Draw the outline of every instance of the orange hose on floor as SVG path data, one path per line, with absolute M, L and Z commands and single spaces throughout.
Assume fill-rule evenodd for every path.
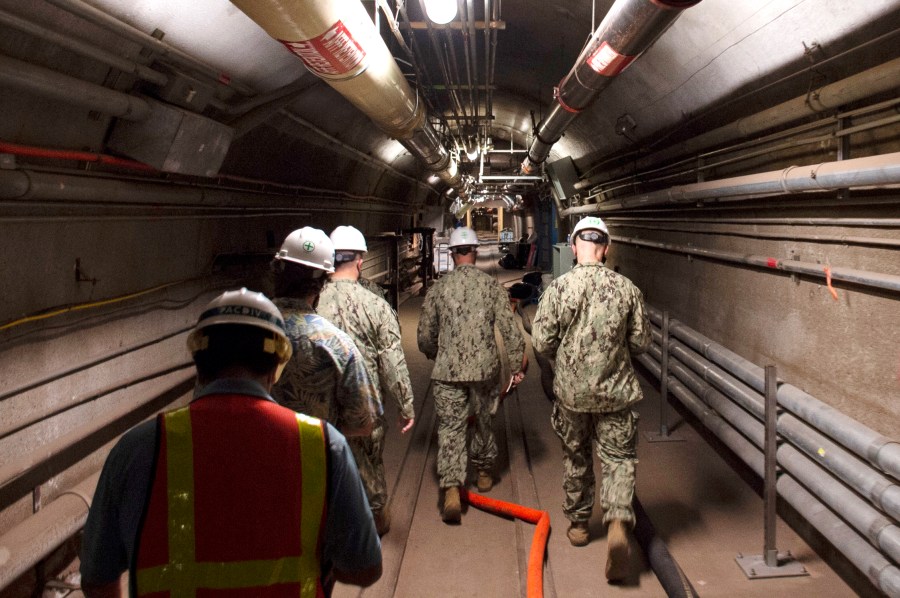
M 529 556 L 527 578 L 527 598 L 543 598 L 543 564 L 546 544 L 550 528 L 550 521 L 548 512 L 486 497 L 476 493 L 471 493 L 464 488 L 460 488 L 460 493 L 462 500 L 477 508 L 500 515 L 520 519 L 527 522 L 537 524 L 533 537 Z

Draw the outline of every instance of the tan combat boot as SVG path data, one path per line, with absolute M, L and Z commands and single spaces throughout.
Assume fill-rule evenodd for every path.
M 629 540 L 630 532 L 630 526 L 622 520 L 612 520 L 609 524 L 607 537 L 608 543 L 608 554 L 605 573 L 608 581 L 621 581 L 628 575 L 630 563 L 630 544 Z
M 477 485 L 477 489 L 481 492 L 487 492 L 491 490 L 493 486 L 493 479 L 491 473 L 487 471 L 478 471 Z
M 580 547 L 586 546 L 589 542 L 589 537 L 588 524 L 585 520 L 581 522 L 572 522 L 567 532 L 567 536 L 570 542 L 573 546 Z
M 460 496 L 458 487 L 449 487 L 445 491 L 442 513 L 442 520 L 447 523 L 460 523 L 461 519 L 461 507 Z

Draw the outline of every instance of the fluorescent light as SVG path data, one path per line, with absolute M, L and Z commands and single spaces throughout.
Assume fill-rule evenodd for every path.
M 456 17 L 457 11 L 457 0 L 424 0 L 426 14 L 433 23 L 440 24 L 445 24 L 450 22 Z

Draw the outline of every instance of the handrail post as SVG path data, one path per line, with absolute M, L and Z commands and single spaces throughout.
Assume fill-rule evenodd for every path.
M 777 489 L 777 417 L 778 413 L 777 396 L 778 385 L 776 365 L 766 365 L 764 369 L 765 374 L 764 387 L 764 487 L 763 491 L 764 511 L 763 554 L 746 556 L 738 553 L 736 560 L 749 579 L 757 579 L 779 577 L 804 576 L 809 574 L 803 565 L 795 560 L 789 551 L 779 555 L 776 546 Z

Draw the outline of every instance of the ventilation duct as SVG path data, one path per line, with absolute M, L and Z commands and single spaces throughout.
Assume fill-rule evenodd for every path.
M 548 156 L 552 145 L 557 142 L 577 115 L 592 104 L 607 85 L 654 43 L 685 9 L 697 4 L 701 0 L 617 0 L 604 18 L 579 56 L 574 66 L 554 92 L 556 102 L 548 114 L 538 125 L 526 158 L 522 164 L 522 173 L 532 174 Z
M 384 132 L 401 143 L 409 152 L 464 198 L 468 196 L 468 186 L 458 171 L 457 165 L 426 119 L 425 109 L 417 94 L 413 92 L 361 3 L 347 0 L 231 0 L 235 5 L 289 50 L 300 58 L 311 72 L 322 79 L 371 119 Z

